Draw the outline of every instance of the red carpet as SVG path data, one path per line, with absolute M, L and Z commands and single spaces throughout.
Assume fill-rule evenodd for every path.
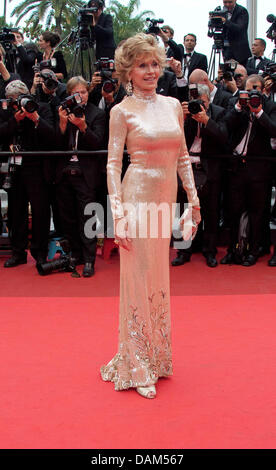
M 222 266 L 212 269 L 206 267 L 201 255 L 194 255 L 192 263 L 171 270 L 174 374 L 172 378 L 160 380 L 157 386 L 158 397 L 154 400 L 143 399 L 135 391 L 115 392 L 112 384 L 102 382 L 99 373 L 100 366 L 111 359 L 117 348 L 118 302 L 118 255 L 108 262 L 97 259 L 97 273 L 93 279 L 73 279 L 67 274 L 56 274 L 43 278 L 37 275 L 32 262 L 14 269 L 0 269 L 1 303 L 1 367 L 0 371 L 1 421 L 0 436 L 1 448 L 242 448 L 275 448 L 276 442 L 276 381 L 275 377 L 276 355 L 275 332 L 276 322 L 275 269 L 266 267 L 267 257 L 251 268 Z

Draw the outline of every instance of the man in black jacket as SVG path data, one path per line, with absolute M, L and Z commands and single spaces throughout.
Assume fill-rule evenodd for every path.
M 245 65 L 251 54 L 248 41 L 247 29 L 248 29 L 249 18 L 248 11 L 243 7 L 237 4 L 235 0 L 223 0 L 224 7 L 227 10 L 226 17 L 221 17 L 223 22 L 224 44 L 224 49 L 223 54 L 225 60 L 233 59 L 237 60 L 240 64 Z
M 190 84 L 200 84 L 208 86 L 210 93 L 210 102 L 215 105 L 220 106 L 226 109 L 228 108 L 229 100 L 233 95 L 224 90 L 220 87 L 218 88 L 210 81 L 206 72 L 199 69 L 195 69 L 190 76 L 189 81 Z
M 27 256 L 26 251 L 28 243 L 28 205 L 30 201 L 32 212 L 32 230 L 31 253 L 38 263 L 46 261 L 48 250 L 48 240 L 50 221 L 50 211 L 48 185 L 50 179 L 48 161 L 38 156 L 40 151 L 46 149 L 54 134 L 52 114 L 48 105 L 44 104 L 39 105 L 37 110 L 27 112 L 22 101 L 20 106 L 13 110 L 9 109 L 0 111 L 0 136 L 5 148 L 16 147 L 23 151 L 37 151 L 38 155 L 29 157 L 12 157 L 11 163 L 14 170 L 12 187 L 8 194 L 8 204 L 9 230 L 12 248 L 12 256 L 5 262 L 4 267 L 13 267 L 27 262 Z M 6 88 L 6 97 L 15 100 L 23 94 L 28 95 L 28 99 L 32 99 L 26 86 L 23 82 L 17 80 L 10 83 Z
M 114 38 L 113 29 L 113 24 L 112 15 L 103 13 L 103 11 L 105 4 L 104 0 L 90 0 L 88 3 L 88 8 L 93 8 L 98 9 L 93 13 L 92 20 L 92 26 L 91 24 L 92 36 L 96 42 L 96 58 L 97 60 L 103 57 L 114 58 L 114 55 L 116 46 Z
M 94 274 L 94 266 L 96 255 L 96 236 L 87 237 L 85 231 L 85 225 L 90 216 L 85 215 L 85 209 L 88 204 L 96 202 L 96 192 L 100 181 L 101 167 L 99 158 L 95 156 L 80 156 L 75 155 L 71 157 L 65 156 L 57 159 L 56 174 L 57 194 L 63 231 L 71 246 L 72 256 L 76 264 L 84 261 L 83 276 L 88 278 Z M 77 149 L 90 151 L 102 149 L 105 127 L 105 113 L 94 105 L 88 102 L 88 96 L 89 84 L 81 77 L 72 77 L 67 84 L 67 91 L 68 95 L 78 94 L 82 100 L 83 111 L 75 115 L 73 109 L 70 113 L 65 109 L 59 108 L 59 117 L 58 136 L 61 148 L 65 150 Z
M 197 39 L 195 34 L 189 33 L 184 36 L 184 40 L 183 45 L 184 43 L 185 53 L 182 45 L 178 45 L 182 48 L 182 57 L 183 61 L 182 64 L 183 76 L 188 80 L 190 76 L 194 69 L 199 69 L 203 70 L 207 72 L 208 67 L 207 58 L 204 54 L 199 53 L 194 50 L 196 46 Z
M 204 103 L 200 107 L 200 111 L 194 115 L 190 113 L 186 102 L 182 103 L 184 118 L 184 128 L 187 146 L 191 160 L 194 173 L 195 181 L 198 191 L 204 224 L 203 241 L 202 251 L 206 259 L 206 262 L 209 267 L 217 267 L 216 256 L 217 235 L 219 215 L 219 208 L 222 174 L 224 167 L 224 160 L 219 158 L 225 151 L 225 147 L 228 137 L 227 127 L 224 121 L 225 109 L 210 103 L 210 93 L 207 85 L 198 85 L 198 91 L 200 99 Z M 172 262 L 173 266 L 181 265 L 190 260 L 192 250 L 190 248 L 186 250 L 182 249 L 178 250 L 177 257 Z M 185 202 L 185 196 L 180 183 L 179 185 L 178 202 Z M 217 154 L 218 158 L 214 158 Z
M 251 266 L 255 264 L 258 258 L 259 250 L 262 240 L 262 230 L 272 173 L 272 163 L 264 158 L 274 156 L 271 144 L 271 138 L 276 138 L 276 105 L 263 97 L 258 107 L 254 107 L 249 103 L 245 110 L 238 101 L 226 117 L 231 133 L 231 148 L 233 152 L 233 158 L 229 165 L 229 186 L 231 202 L 230 209 L 230 244 L 227 255 L 221 260 L 222 264 L 240 263 L 244 266 Z M 241 215 L 244 211 L 248 211 L 250 233 L 249 234 L 249 251 L 242 260 L 236 250 L 236 245 L 238 241 L 238 232 Z M 260 75 L 252 75 L 246 81 L 246 91 L 256 90 L 263 93 L 264 81 Z
M 264 56 L 264 52 L 266 48 L 266 42 L 265 40 L 260 38 L 256 38 L 253 43 L 252 46 L 252 57 L 249 58 L 247 62 L 246 67 L 248 75 L 257 74 L 261 74 L 264 72 L 266 65 L 267 65 L 272 62 L 267 58 Z

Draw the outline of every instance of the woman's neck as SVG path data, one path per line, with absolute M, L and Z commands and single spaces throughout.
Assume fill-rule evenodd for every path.
M 133 96 L 139 99 L 146 101 L 154 101 L 156 97 L 156 89 L 149 90 L 141 89 L 137 87 L 135 87 L 133 91 Z

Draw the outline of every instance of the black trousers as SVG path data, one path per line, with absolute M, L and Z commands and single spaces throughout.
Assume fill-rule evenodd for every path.
M 83 175 L 70 175 L 64 174 L 61 181 L 57 185 L 57 196 L 62 229 L 63 234 L 69 241 L 73 257 L 83 259 L 84 262 L 88 262 L 94 264 L 96 255 L 96 251 L 97 239 L 95 235 L 93 238 L 87 238 L 84 231 L 85 224 L 92 215 L 84 215 L 84 211 L 87 204 L 96 202 L 96 189 L 88 187 Z
M 219 178 L 215 180 L 207 180 L 203 188 L 198 188 L 198 195 L 200 202 L 202 220 L 198 228 L 198 231 L 192 246 L 190 248 L 178 250 L 181 253 L 192 254 L 193 246 L 199 246 L 204 255 L 210 254 L 215 256 L 217 251 L 217 238 L 218 234 L 219 212 L 221 188 L 221 181 Z M 183 213 L 184 205 L 187 201 L 186 193 L 183 189 L 180 182 L 181 188 L 179 185 L 177 202 L 180 203 L 181 214 Z
M 33 166 L 18 166 L 14 175 L 12 188 L 8 192 L 8 222 L 13 253 L 19 256 L 24 256 L 28 245 L 28 204 L 30 201 L 32 216 L 32 228 L 31 253 L 34 258 L 42 257 L 46 258 L 48 253 L 48 242 L 50 223 L 50 210 L 48 186 L 45 180 L 42 167 Z
M 241 214 L 246 210 L 248 211 L 250 229 L 249 242 L 249 253 L 258 256 L 259 247 L 262 243 L 263 229 L 269 192 L 269 181 L 267 178 L 256 180 L 256 175 L 250 171 L 250 163 L 240 164 L 238 171 L 229 172 L 229 190 L 231 203 L 229 208 L 230 212 L 230 245 L 227 251 L 234 252 L 238 239 L 239 226 Z

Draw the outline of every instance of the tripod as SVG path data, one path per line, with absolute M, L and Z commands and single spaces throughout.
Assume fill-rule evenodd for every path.
M 220 63 L 224 62 L 223 55 L 223 45 L 215 40 L 215 41 L 212 47 L 212 50 L 208 66 L 208 76 L 211 82 L 212 81 L 216 78 L 216 72 L 218 71 L 219 65 Z
M 94 43 L 90 38 L 86 37 L 80 37 L 77 31 L 75 42 L 76 43 L 74 55 L 72 63 L 72 69 L 71 67 L 70 77 L 80 75 L 87 80 L 91 81 L 93 73 L 94 64 L 95 60 Z

